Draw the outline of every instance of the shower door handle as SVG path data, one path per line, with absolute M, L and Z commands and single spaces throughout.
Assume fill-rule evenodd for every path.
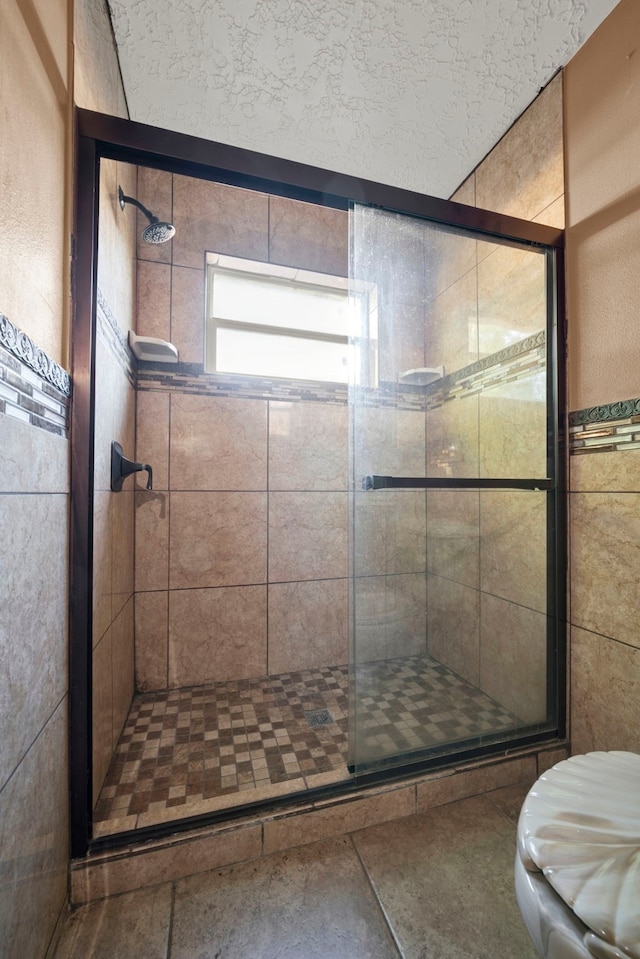
M 494 479 L 473 477 L 469 478 L 465 477 L 456 478 L 450 477 L 396 477 L 387 475 L 372 474 L 362 477 L 362 489 L 366 491 L 388 489 L 516 489 L 540 491 L 553 489 L 553 480 L 546 478 L 504 478 Z

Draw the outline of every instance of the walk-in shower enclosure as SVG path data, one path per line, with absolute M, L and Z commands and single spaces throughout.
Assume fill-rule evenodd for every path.
M 340 281 L 348 293 L 348 383 L 329 388 L 336 422 L 348 427 L 344 523 L 346 611 L 344 661 L 324 664 L 348 679 L 348 737 L 343 766 L 323 787 L 322 797 L 426 768 L 505 751 L 564 735 L 564 471 L 562 447 L 562 232 L 553 228 L 85 111 L 78 111 L 78 188 L 76 230 L 73 383 L 71 667 L 71 779 L 73 856 L 102 845 L 91 824 L 97 795 L 129 709 L 142 662 L 126 635 L 144 621 L 146 651 L 152 648 L 153 607 L 148 595 L 134 594 L 134 504 L 147 503 L 150 515 L 164 519 L 164 495 L 125 483 L 114 502 L 111 489 L 100 487 L 112 441 L 119 441 L 127 458 L 136 460 L 135 410 L 164 389 L 162 368 L 146 364 L 146 400 L 140 402 L 140 372 L 109 312 L 108 297 L 119 298 L 118 255 L 98 226 L 119 215 L 118 186 L 134 197 L 142 177 L 172 177 L 173 214 L 152 195 L 144 201 L 176 225 L 176 238 L 190 226 L 176 206 L 176 182 L 187 197 L 190 183 L 204 181 L 341 212 L 345 227 L 345 269 Z M 193 275 L 225 250 L 209 250 L 173 274 L 168 243 L 145 255 L 148 263 L 169 263 L 167 276 Z M 172 375 L 217 389 L 206 359 L 175 363 Z M 105 384 L 105 329 L 124 385 L 117 405 Z M 211 674 L 201 678 L 187 666 L 166 681 L 173 688 L 215 680 L 215 656 L 209 656 Z M 146 838 L 177 830 L 169 814 L 137 834 Z M 95 571 L 102 562 L 111 568 L 109 594 L 103 604 Z M 164 464 L 147 461 L 159 490 L 171 491 Z M 107 707 L 97 677 L 108 658 L 112 679 Z M 266 594 L 272 580 L 252 574 L 242 581 Z M 278 803 L 295 803 L 310 793 L 280 791 Z M 271 413 L 283 402 L 276 377 L 269 400 Z M 133 827 L 126 824 L 108 843 L 131 841 Z M 155 548 L 152 522 L 136 549 Z M 204 324 L 205 285 L 193 315 Z M 239 793 L 233 816 L 243 812 L 243 793 Z M 290 520 L 284 509 L 278 536 Z M 182 826 L 193 828 L 194 820 L 183 815 Z M 308 593 L 291 589 L 297 603 Z

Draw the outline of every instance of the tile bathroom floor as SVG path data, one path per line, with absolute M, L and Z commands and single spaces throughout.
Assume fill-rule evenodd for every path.
M 512 886 L 517 814 L 530 784 L 522 784 L 430 809 L 426 812 L 270 855 L 100 901 L 79 908 L 66 916 L 54 959 L 265 959 L 506 959 L 535 959 L 536 955 L 520 918 Z
M 341 665 L 278 675 L 258 680 L 242 680 L 137 695 L 118 743 L 94 813 L 96 835 L 212 811 L 349 779 L 346 762 L 348 733 L 348 667 Z M 443 665 L 426 655 L 358 666 L 357 677 L 357 728 L 361 745 L 359 757 L 362 761 L 469 738 L 477 734 L 513 727 L 517 720 L 498 704 Z M 319 715 L 325 724 L 313 725 Z

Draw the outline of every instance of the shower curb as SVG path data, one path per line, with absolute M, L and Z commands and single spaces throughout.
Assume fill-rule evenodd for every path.
M 91 854 L 70 864 L 70 904 L 74 906 L 193 875 L 213 869 L 258 859 L 269 854 L 329 838 L 336 838 L 373 825 L 407 817 L 447 803 L 491 792 L 496 789 L 523 784 L 532 785 L 544 771 L 570 754 L 568 741 L 555 741 L 511 752 L 502 757 L 468 763 L 378 786 L 358 789 L 340 796 L 257 814 L 229 823 L 205 826 L 156 840 L 134 843 L 115 849 Z

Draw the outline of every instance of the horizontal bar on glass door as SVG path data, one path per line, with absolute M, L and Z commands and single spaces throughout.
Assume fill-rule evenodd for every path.
M 547 478 L 543 479 L 539 478 L 526 479 L 520 478 L 463 478 L 441 477 L 397 477 L 373 474 L 363 477 L 361 487 L 365 490 L 396 489 L 518 489 L 539 491 L 553 489 L 553 481 Z

